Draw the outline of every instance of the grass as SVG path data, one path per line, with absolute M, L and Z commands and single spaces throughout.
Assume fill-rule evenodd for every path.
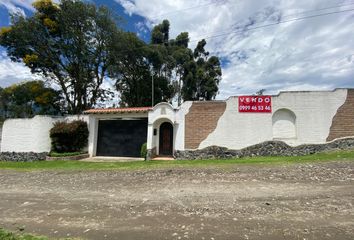
M 343 151 L 324 153 L 294 157 L 256 157 L 250 158 L 228 159 L 195 160 L 158 161 L 124 162 L 116 162 L 112 163 L 98 162 L 62 161 L 49 161 L 27 162 L 0 162 L 0 169 L 32 170 L 128 170 L 149 169 L 183 167 L 191 168 L 196 167 L 226 167 L 240 164 L 286 164 L 310 162 L 318 162 L 344 160 L 354 160 L 354 150 L 350 151 Z
M 49 240 L 49 238 L 41 236 L 36 236 L 29 234 L 24 234 L 14 233 L 0 228 L 0 240 Z M 63 238 L 59 239 L 55 239 L 58 240 L 79 240 L 81 239 L 73 238 Z
M 45 237 L 35 236 L 27 234 L 16 234 L 5 230 L 0 228 L 0 239 L 3 240 L 47 240 L 49 239 Z
M 75 156 L 83 154 L 85 154 L 85 152 L 70 152 L 60 153 L 54 152 L 50 152 L 49 155 L 51 157 L 66 157 Z

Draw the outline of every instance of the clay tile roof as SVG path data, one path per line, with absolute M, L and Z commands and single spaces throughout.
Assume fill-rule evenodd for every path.
M 90 109 L 83 112 L 86 114 L 99 114 L 116 113 L 128 113 L 143 112 L 147 112 L 153 109 L 151 108 L 153 107 L 134 107 L 130 108 L 109 108 L 103 109 L 105 108 L 99 109 Z

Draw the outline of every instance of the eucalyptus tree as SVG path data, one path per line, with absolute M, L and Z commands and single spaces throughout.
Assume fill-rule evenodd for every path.
M 212 56 L 205 50 L 206 42 L 204 39 L 198 42 L 194 50 L 189 49 L 189 36 L 188 32 L 183 32 L 177 35 L 175 39 L 169 39 L 170 24 L 166 19 L 162 23 L 155 26 L 152 31 L 151 38 L 151 45 L 158 53 L 158 64 L 154 65 L 158 76 L 164 77 L 167 82 L 174 90 L 174 95 L 177 95 L 177 101 L 179 105 L 181 101 L 194 100 L 211 100 L 215 98 L 219 90 L 218 86 L 221 80 L 222 74 L 221 66 L 219 58 L 216 56 Z

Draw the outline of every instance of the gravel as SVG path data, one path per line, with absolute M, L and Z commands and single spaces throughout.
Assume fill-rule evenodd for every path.
M 5 170 L 0 170 L 0 226 L 13 231 L 23 226 L 23 232 L 41 234 L 51 237 L 79 237 L 85 239 L 269 239 L 354 239 L 354 160 L 322 163 L 280 165 L 236 165 L 226 169 L 204 168 L 175 168 L 159 170 L 117 171 L 40 171 L 24 172 Z

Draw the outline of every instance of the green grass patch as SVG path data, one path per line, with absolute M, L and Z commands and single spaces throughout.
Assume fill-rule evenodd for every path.
M 60 153 L 54 152 L 50 152 L 49 155 L 51 157 L 64 157 L 75 156 L 83 154 L 85 154 L 85 152 L 68 152 Z
M 50 240 L 50 239 L 54 240 L 54 239 L 41 236 L 35 236 L 30 234 L 26 234 L 14 233 L 0 228 L 0 240 Z M 56 240 L 81 240 L 77 238 L 63 238 L 57 239 L 56 237 Z
M 44 237 L 35 236 L 27 234 L 16 234 L 5 230 L 0 228 L 0 239 L 3 240 L 48 240 L 48 238 Z
M 157 161 L 122 162 L 92 162 L 70 161 L 49 161 L 27 162 L 0 162 L 0 169 L 34 170 L 114 170 L 130 170 L 147 169 L 179 167 L 185 167 L 189 168 L 198 167 L 225 167 L 240 164 L 288 164 L 310 162 L 338 161 L 341 160 L 354 160 L 354 150 L 350 151 L 344 151 L 324 153 L 303 156 L 291 157 L 255 157 L 249 158 L 227 159 L 194 160 Z

